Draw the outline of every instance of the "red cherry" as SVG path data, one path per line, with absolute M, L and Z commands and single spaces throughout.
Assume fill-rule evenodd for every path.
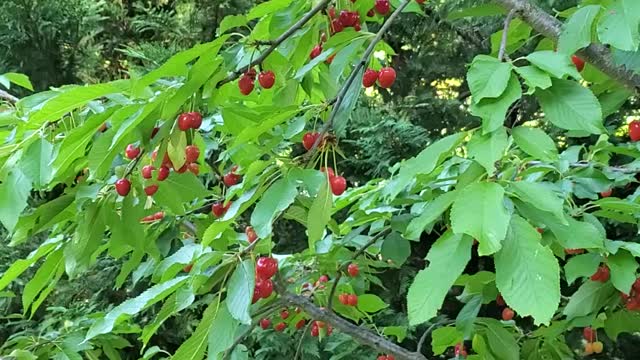
M 359 268 L 357 264 L 351 263 L 350 265 L 349 263 L 347 270 L 350 276 L 352 277 L 356 277 L 359 273 Z
M 344 10 L 342 10 L 339 16 L 339 20 L 344 27 L 350 27 L 355 25 L 357 20 L 356 16 L 354 16 L 352 12 Z
M 318 281 L 321 283 L 325 283 L 329 281 L 329 279 L 327 275 L 323 275 L 319 277 Z
M 289 317 L 289 313 L 287 309 L 281 311 L 280 316 L 283 320 L 285 320 Z
M 312 50 L 310 54 L 310 58 L 313 59 L 320 55 L 322 52 L 322 46 L 320 45 L 316 45 Z
M 241 178 L 241 176 L 231 172 L 226 174 L 225 174 L 223 178 L 223 183 L 224 181 L 225 186 L 229 187 L 235 185 L 240 182 Z
M 377 360 L 387 360 L 387 356 L 385 355 L 379 355 L 377 358 Z
M 194 129 L 199 129 L 202 123 L 203 118 L 201 114 L 202 113 L 196 112 L 189 112 L 191 113 L 187 113 L 191 116 L 191 122 L 190 127 Z
M 260 321 L 260 325 L 263 330 L 265 330 L 269 328 L 271 324 L 271 322 L 270 320 L 265 318 Z
M 171 167 L 173 167 L 173 164 L 170 159 L 168 153 L 165 153 L 162 162 L 162 166 Z
M 156 184 L 152 184 L 154 185 L 150 185 L 144 188 L 145 193 L 149 196 L 153 196 L 157 191 L 158 189 L 158 185 Z
M 498 294 L 496 298 L 496 304 L 499 306 L 505 306 L 506 304 L 504 299 L 501 294 Z
M 193 145 L 188 145 L 190 146 L 186 146 L 185 150 L 186 158 L 186 162 L 191 163 L 197 161 L 198 158 L 200 154 L 199 148 L 197 146 Z
M 274 72 L 269 70 L 270 71 L 264 71 L 259 74 L 258 79 L 259 82 L 262 88 L 267 89 L 269 89 L 274 85 L 275 81 L 275 76 Z
M 368 17 L 372 17 L 375 16 L 375 13 L 373 8 L 369 10 L 366 14 Z
M 331 6 L 333 7 L 329 8 L 328 13 L 330 18 L 333 19 L 336 17 L 336 12 L 335 7 Z
M 384 15 L 388 14 L 390 10 L 390 5 L 389 0 L 376 0 L 375 5 L 375 9 L 379 14 Z
M 317 321 L 315 322 L 315 326 L 317 326 L 319 328 L 323 328 L 325 327 L 325 323 L 321 321 Z M 325 308 L 320 308 L 323 309 Z
M 593 274 L 590 279 L 593 281 L 605 282 L 609 280 L 610 276 L 610 271 L 608 267 L 608 266 L 603 264 L 597 269 L 596 273 Z
M 271 257 L 259 257 L 256 262 L 256 273 L 260 278 L 264 279 L 268 279 L 274 276 L 278 269 L 278 261 Z
M 319 135 L 319 133 L 315 132 L 307 132 L 303 137 L 302 142 L 303 146 L 306 150 L 310 150 L 313 146 L 315 142 Z
M 327 40 L 327 36 L 325 32 L 322 32 L 320 36 L 321 43 L 322 42 L 326 42 Z
M 250 226 L 247 226 L 249 227 L 246 227 L 245 232 L 246 235 L 249 243 L 253 243 L 258 237 L 254 229 Z
M 305 319 L 302 319 L 298 321 L 295 325 L 296 329 L 300 330 L 300 329 L 304 327 L 306 323 Z
M 115 182 L 115 184 L 116 192 L 121 196 L 126 196 L 130 192 L 131 184 L 129 180 L 127 179 L 120 179 Z
M 132 144 L 128 144 L 125 151 L 125 155 L 127 158 L 132 160 L 138 157 L 141 151 L 139 147 L 136 147 Z
M 542 234 L 544 233 L 544 229 L 543 229 L 539 227 L 537 227 L 536 230 L 538 233 Z
M 331 21 L 331 33 L 334 34 L 342 32 L 344 29 L 344 27 L 340 20 L 336 19 Z M 322 50 L 321 48 L 320 51 Z
M 356 23 L 353 28 L 355 28 L 353 29 L 357 32 L 361 31 L 361 27 L 360 23 Z
M 212 205 L 212 211 L 213 215 L 217 218 L 219 218 L 223 216 L 226 210 L 222 202 L 217 202 Z
M 154 220 L 159 220 L 163 219 L 165 214 L 163 213 L 165 212 L 159 211 L 161 212 L 157 212 L 154 214 L 153 215 Z
M 396 73 L 394 69 L 390 67 L 384 67 L 386 68 L 382 68 L 379 72 L 378 81 L 379 86 L 383 88 L 390 88 L 393 84 L 395 81 L 396 77 Z
M 175 169 L 175 167 L 174 166 L 174 170 L 179 173 L 185 173 L 188 169 L 188 164 L 190 164 L 185 162 L 182 167 L 178 168 L 180 169 Z
M 188 171 L 189 171 L 195 175 L 198 176 L 199 174 L 199 165 L 196 163 L 189 163 L 187 166 Z
M 187 264 L 183 269 L 183 271 L 188 273 L 192 270 L 193 264 L 189 263 L 191 264 Z
M 357 295 L 353 294 L 349 294 L 348 297 L 348 304 L 351 306 L 356 306 L 358 301 L 358 299 Z
M 370 87 L 374 85 L 378 79 L 379 74 L 378 71 L 371 69 L 367 69 L 364 74 L 362 82 L 364 87 Z
M 245 75 L 241 76 L 239 81 L 238 84 L 241 94 L 245 95 L 249 95 L 253 90 L 255 85 L 254 84 L 254 80 L 250 77 L 245 74 Z
M 613 192 L 613 190 L 612 189 L 608 189 L 608 190 L 601 192 L 600 195 L 602 198 L 606 198 L 611 196 Z
M 102 123 L 98 129 L 99 132 L 104 133 L 108 128 L 108 127 L 107 123 Z
M 254 286 L 254 288 L 252 300 L 252 304 L 254 304 L 261 299 L 261 296 L 259 288 Z
M 507 307 L 502 312 L 502 319 L 506 321 L 512 320 L 514 318 L 515 314 L 515 313 L 511 308 Z
M 392 355 L 387 355 L 387 360 L 395 360 L 395 357 Z
M 147 179 L 151 179 L 153 170 L 155 170 L 155 167 L 151 165 L 146 165 L 142 168 L 141 173 L 143 178 Z
M 157 181 L 163 181 L 168 177 L 170 173 L 170 169 L 168 167 L 164 166 L 162 166 L 158 171 Z
M 253 80 L 257 79 L 256 78 L 257 73 L 255 69 L 253 68 L 249 68 L 245 73 L 244 75 L 252 79 Z
M 426 0 L 416 0 L 417 3 L 422 5 L 423 4 L 424 4 Z M 465 355 L 466 357 L 466 352 Z
M 274 327 L 276 331 L 280 332 L 284 330 L 286 328 L 286 324 L 283 322 L 278 323 L 275 327 Z
M 585 252 L 585 250 L 583 249 L 565 249 L 565 253 L 571 255 L 581 254 Z
M 329 324 L 327 324 L 326 333 L 327 336 L 330 336 L 332 332 L 333 329 L 331 325 Z
M 188 113 L 182 113 L 178 118 L 178 128 L 183 131 L 187 131 L 191 128 L 192 120 L 192 116 Z
M 334 54 L 330 56 L 325 60 L 325 63 L 330 65 L 333 61 L 336 55 L 337 54 Z
M 326 172 L 328 177 L 331 178 L 335 176 L 335 172 L 334 172 L 333 168 L 329 167 L 325 168 L 326 167 L 321 167 L 320 170 L 322 172 Z
M 571 59 L 575 66 L 578 71 L 579 72 L 580 72 L 584 69 L 585 63 L 585 61 L 579 57 L 575 55 L 572 55 Z
M 591 327 L 585 327 L 583 330 L 583 338 L 589 342 L 593 342 L 595 339 L 595 332 L 593 328 Z
M 332 193 L 337 196 L 343 194 L 346 189 L 347 185 L 346 180 L 344 177 L 340 176 L 335 176 L 329 179 Z
M 630 139 L 634 142 L 636 142 L 640 140 L 640 121 L 638 120 L 634 120 L 629 123 L 629 131 Z
M 344 293 L 346 294 L 340 294 L 338 298 L 339 298 L 340 303 L 341 303 L 348 306 L 349 305 L 349 301 L 348 294 Z
M 273 283 L 271 279 L 258 279 L 255 286 L 258 290 L 258 295 L 259 293 L 260 298 L 267 298 L 272 294 L 273 290 Z
M 319 328 L 316 326 L 312 326 L 312 327 L 310 332 L 312 337 L 318 337 L 319 335 Z
M 463 357 L 463 358 L 467 356 L 467 353 L 463 343 L 460 343 L 456 344 L 454 349 L 454 353 L 456 357 Z
M 155 137 L 159 131 L 159 127 L 154 127 L 152 130 L 150 138 L 152 139 L 155 138 Z

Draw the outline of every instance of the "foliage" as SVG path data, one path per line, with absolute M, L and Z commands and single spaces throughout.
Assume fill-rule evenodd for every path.
M 639 302 L 637 223 L 640 216 L 638 181 L 640 147 L 627 139 L 620 109 L 633 94 L 612 79 L 610 66 L 576 68 L 571 55 L 592 40 L 609 45 L 617 66 L 632 66 L 638 58 L 639 20 L 635 3 L 622 0 L 561 12 L 564 23 L 557 52 L 551 41 L 525 46 L 535 36 L 529 24 L 517 19 L 508 27 L 506 37 L 492 35 L 492 55 L 476 54 L 464 75 L 470 96 L 461 110 L 474 125 L 441 131 L 423 130 L 393 114 L 372 125 L 363 118 L 378 117 L 379 110 L 352 110 L 361 94 L 361 65 L 376 69 L 394 64 L 394 48 L 382 39 L 387 28 L 377 24 L 408 16 L 423 16 L 423 8 L 413 1 L 392 2 L 396 11 L 389 17 L 366 17 L 372 2 L 359 1 L 349 6 L 364 19 L 361 32 L 351 28 L 329 36 L 315 60 L 308 56 L 327 30 L 326 0 L 315 3 L 271 0 L 221 22 L 218 38 L 179 52 L 153 70 L 127 79 L 90 85 L 66 86 L 25 97 L 1 112 L 0 219 L 14 246 L 42 237 L 32 253 L 8 267 L 0 278 L 0 292 L 32 267 L 36 268 L 20 294 L 24 329 L 7 339 L 1 351 L 17 357 L 120 358 L 118 350 L 134 346 L 143 358 L 173 354 L 173 358 L 293 358 L 372 358 L 381 351 L 405 359 L 421 359 L 466 345 L 472 359 L 567 358 L 587 350 L 568 338 L 589 325 L 611 346 L 621 333 L 637 332 Z M 42 311 L 52 291 L 106 266 L 114 271 L 93 285 L 113 284 L 120 299 L 117 306 L 103 304 L 90 316 L 82 305 L 45 308 L 51 320 L 35 325 L 25 319 Z M 185 310 L 199 313 L 187 339 L 175 348 L 159 348 L 152 335 Z M 277 254 L 273 251 L 283 218 L 305 227 L 299 251 Z M 238 81 L 252 84 L 250 68 L 275 72 L 277 83 L 240 95 Z M 139 31 L 155 33 L 156 25 L 172 26 L 170 13 L 155 11 L 135 24 Z M 143 166 L 174 168 L 166 181 L 143 177 Z M 335 178 L 351 170 L 354 181 L 346 192 L 336 191 Z M 356 135 L 384 131 L 390 145 L 372 142 L 373 137 L 353 141 Z M 261 318 L 283 323 L 284 331 L 255 329 Z M 277 276 L 264 276 L 264 258 L 277 259 Z M 321 133 L 306 152 L 300 143 L 313 130 Z M 495 320 L 506 305 L 519 316 L 514 319 Z M 186 145 L 200 148 L 196 161 L 187 161 Z M 607 266 L 607 279 L 590 278 L 598 266 Z M 388 100 L 396 90 L 367 90 Z M 272 280 L 276 291 L 263 296 L 259 289 Z M 370 169 L 376 179 L 359 178 L 359 167 Z M 340 295 L 357 294 L 357 304 L 345 304 Z M 5 76 L 5 80 L 29 88 L 22 77 Z M 432 340 L 413 353 L 423 332 Z M 140 153 L 122 155 L 128 144 L 140 147 Z M 122 191 L 117 179 L 129 179 L 132 190 Z M 346 274 L 349 263 L 360 267 L 357 275 Z M 506 59 L 495 58 L 499 45 L 506 49 Z M 230 30 L 247 26 L 253 30 L 240 35 Z M 196 127 L 193 110 L 205 115 Z M 516 110 L 524 101 L 536 110 Z M 355 133 L 343 148 L 339 138 Z M 250 224 L 259 240 L 248 239 Z M 178 38 L 189 28 L 174 27 Z M 395 271 L 403 281 L 388 281 Z M 408 138 L 425 136 L 424 143 Z M 303 318 L 306 326 L 294 330 Z

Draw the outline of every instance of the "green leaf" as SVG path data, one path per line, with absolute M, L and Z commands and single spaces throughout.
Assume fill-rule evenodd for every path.
M 19 73 L 10 72 L 6 73 L 0 75 L 0 84 L 4 85 L 8 89 L 10 89 L 10 82 L 15 84 L 31 91 L 34 91 L 32 84 L 27 75 Z
M 558 51 L 562 53 L 571 55 L 579 49 L 586 47 L 592 43 L 592 27 L 595 19 L 601 9 L 601 5 L 587 5 L 579 9 L 564 22 L 558 42 Z
M 434 355 L 439 355 L 445 352 L 449 348 L 454 346 L 464 340 L 463 334 L 454 327 L 442 327 L 433 331 L 431 336 L 432 340 L 431 344 Z
M 536 325 L 543 324 L 549 324 L 560 302 L 560 284 L 559 265 L 552 251 L 548 248 L 540 244 L 540 234 L 527 222 L 519 216 L 513 216 L 507 237 L 504 241 L 502 248 L 495 256 L 496 278 L 496 284 L 507 304 L 522 316 L 532 316 Z
M 49 165 L 49 161 L 53 152 L 53 145 L 45 139 L 41 138 L 33 142 L 24 153 L 21 162 L 21 169 L 24 174 L 31 179 L 32 182 L 35 189 L 43 189 L 48 184 L 52 177 L 52 170 Z
M 465 268 L 471 256 L 472 238 L 447 231 L 436 242 L 431 248 L 427 256 L 429 266 L 418 273 L 409 289 L 407 298 L 409 325 L 417 325 L 425 322 L 435 317 L 452 285 Z
M 283 9 L 288 6 L 293 0 L 271 0 L 260 4 L 256 6 L 251 10 L 247 16 L 247 20 L 250 20 L 262 17 L 263 16 L 277 12 L 279 10 Z
M 491 177 L 496 172 L 496 167 L 495 163 L 502 158 L 507 147 L 508 143 L 508 137 L 505 128 L 500 128 L 488 134 L 481 134 L 480 132 L 476 132 L 468 143 L 468 156 L 482 165 Z
M 193 174 L 189 172 L 182 174 L 172 173 L 169 177 L 160 184 L 157 192 L 154 196 L 154 199 L 157 204 L 164 207 L 165 206 L 175 214 L 180 215 L 185 214 L 185 205 L 197 199 L 203 199 L 209 195 L 201 181 Z
M 508 55 L 514 53 L 524 45 L 531 37 L 532 27 L 526 22 L 517 17 L 510 22 L 507 32 L 506 53 Z M 499 52 L 499 49 L 502 43 L 502 36 L 504 32 L 500 26 L 501 29 L 490 36 L 491 50 L 491 56 L 497 56 Z
M 474 323 L 477 317 L 483 302 L 483 297 L 480 295 L 475 295 L 465 304 L 458 314 L 456 318 L 456 328 L 465 335 L 465 337 L 469 336 L 473 333 L 474 327 Z
M 251 324 L 251 316 L 249 312 L 249 308 L 252 300 L 255 281 L 255 268 L 252 260 L 243 260 L 236 268 L 231 276 L 227 285 L 228 293 L 226 301 L 226 304 L 230 314 L 237 320 L 244 324 Z
M 247 18 L 243 15 L 229 15 L 224 17 L 220 24 L 218 31 L 218 35 L 222 34 L 233 28 L 243 26 L 247 24 Z
M 584 254 L 573 256 L 568 260 L 564 268 L 566 280 L 570 286 L 577 278 L 584 277 L 589 277 L 597 271 L 598 267 L 602 261 L 602 256 L 596 253 L 587 253 Z
M 133 299 L 130 299 L 115 307 L 102 318 L 98 319 L 90 328 L 86 334 L 85 341 L 92 339 L 99 335 L 111 332 L 115 326 L 123 321 L 128 317 L 136 314 L 163 299 L 172 293 L 189 280 L 189 276 L 180 276 L 166 282 L 155 285 L 151 287 Z
M 488 318 L 483 318 L 478 320 L 478 323 L 486 327 L 484 333 L 486 337 L 489 349 L 495 355 L 497 359 L 504 360 L 519 360 L 519 348 L 516 340 L 512 334 L 504 328 L 503 324 L 494 319 Z
M 536 88 L 546 89 L 552 86 L 552 81 L 549 75 L 544 71 L 534 66 L 524 66 L 522 67 L 516 67 L 515 70 L 525 82 L 529 88 L 527 92 L 528 95 L 533 94 Z
M 408 239 L 418 239 L 427 226 L 438 219 L 451 205 L 458 195 L 458 190 L 452 190 L 437 197 L 428 203 L 419 216 L 411 220 L 403 236 Z
M 336 110 L 333 127 L 336 133 L 344 136 L 348 121 L 353 110 L 362 91 L 363 87 L 358 79 L 362 79 L 365 70 L 362 66 L 354 81 L 350 85 L 339 106 Z
M 393 179 L 388 183 L 383 192 L 388 198 L 393 199 L 407 186 L 412 183 L 419 174 L 429 174 L 446 158 L 452 155 L 453 150 L 463 141 L 467 134 L 464 132 L 460 132 L 441 139 L 431 144 L 423 150 L 418 155 L 403 162 L 400 168 L 398 176 Z
M 505 208 L 504 203 L 504 190 L 500 185 L 491 182 L 473 183 L 463 189 L 453 204 L 450 216 L 453 231 L 457 234 L 468 234 L 479 241 L 478 254 L 482 256 L 490 255 L 500 250 L 502 240 L 505 238 L 509 224 L 510 215 Z
M 394 232 L 386 237 L 382 245 L 381 251 L 382 259 L 386 261 L 387 260 L 391 260 L 394 266 L 399 267 L 403 265 L 411 253 L 411 248 L 408 240 L 404 239 L 398 232 Z
M 597 99 L 590 90 L 573 81 L 553 79 L 553 87 L 545 90 L 537 90 L 536 94 L 545 113 L 546 118 L 558 127 L 568 130 L 576 130 L 585 131 L 595 134 L 599 134 L 604 132 L 602 113 L 600 105 Z
M 485 134 L 495 131 L 503 125 L 509 107 L 522 96 L 522 90 L 516 75 L 512 74 L 509 81 L 507 88 L 503 94 L 498 98 L 494 99 L 484 99 L 478 102 L 475 102 L 470 106 L 469 111 L 474 115 L 482 118 L 483 122 L 482 127 Z
M 210 331 L 208 335 L 208 360 L 215 360 L 219 359 L 218 355 L 229 348 L 233 343 L 235 339 L 235 334 L 239 324 L 231 315 L 227 309 L 229 308 L 222 303 L 213 322 L 210 327 Z M 184 359 L 181 357 L 173 356 L 176 359 Z
M 475 57 L 467 74 L 467 79 L 473 98 L 473 102 L 476 103 L 485 98 L 496 98 L 503 94 L 507 87 L 511 74 L 512 65 L 510 63 L 502 62 L 496 58 L 485 55 L 479 55 Z
M 207 346 L 207 340 L 211 330 L 214 329 L 212 325 L 215 319 L 225 313 L 229 316 L 225 306 L 214 300 L 210 302 L 208 307 L 204 312 L 202 318 L 195 330 L 187 340 L 182 343 L 173 356 L 172 359 L 188 360 L 200 360 L 204 358 L 205 353 Z
M 298 194 L 296 184 L 287 178 L 281 178 L 274 183 L 269 189 L 267 189 L 260 200 L 257 204 L 251 216 L 251 224 L 259 237 L 264 238 L 271 236 L 272 230 L 272 224 L 274 220 L 279 214 L 287 209 L 293 202 Z
M 63 266 L 64 262 L 62 248 L 50 253 L 31 280 L 25 285 L 22 297 L 22 302 L 24 314 L 28 311 L 30 306 L 40 292 L 48 285 L 52 282 L 58 269 Z
M 516 196 L 524 202 L 541 210 L 553 214 L 560 223 L 567 224 L 565 217 L 563 208 L 564 200 L 551 189 L 550 184 L 536 182 L 516 181 L 511 183 L 511 188 L 514 192 Z
M 175 169 L 181 168 L 186 162 L 186 156 L 185 149 L 187 145 L 187 140 L 185 132 L 181 131 L 174 131 L 171 135 L 167 145 L 167 154 L 171 162 Z
M 403 326 L 388 326 L 383 328 L 383 334 L 387 336 L 395 336 L 398 342 L 402 342 L 406 337 L 407 333 L 407 327 Z
M 567 317 L 568 320 L 578 317 L 585 316 L 596 313 L 598 311 L 614 297 L 618 296 L 613 285 L 609 282 L 603 283 L 601 282 L 587 281 L 572 295 L 563 312 Z
M 610 276 L 612 284 L 620 291 L 624 293 L 629 293 L 632 286 L 636 279 L 636 271 L 639 266 L 633 255 L 631 255 L 628 251 L 620 250 L 614 255 L 608 256 L 606 262 L 610 270 Z
M 12 168 L 8 175 L 0 184 L 0 221 L 6 229 L 12 232 L 17 223 L 21 213 L 27 205 L 27 201 L 31 190 L 31 182 L 27 176 L 18 168 Z
M 614 341 L 616 341 L 619 334 L 625 332 L 631 334 L 638 332 L 640 332 L 640 313 L 633 311 L 621 310 L 608 315 L 604 323 L 604 329 L 608 337 Z
M 582 78 L 580 74 L 577 70 L 571 59 L 571 57 L 566 54 L 548 50 L 543 51 L 537 51 L 528 55 L 526 59 L 534 65 L 556 78 L 563 79 L 568 76 L 578 79 Z
M 535 158 L 545 161 L 554 161 L 558 159 L 558 152 L 554 140 L 541 129 L 524 126 L 520 126 L 512 129 L 512 136 L 517 146 L 526 153 Z
M 599 20 L 597 28 L 599 40 L 604 44 L 608 44 L 620 50 L 633 51 L 637 50 L 640 43 L 640 35 L 639 31 L 640 23 L 640 2 L 633 0 L 614 0 L 612 4 L 604 11 L 603 15 Z
M 368 313 L 374 313 L 379 311 L 388 307 L 389 305 L 387 304 L 380 298 L 376 295 L 372 294 L 364 294 L 358 296 L 358 301 L 357 308 L 361 311 Z
M 171 316 L 185 309 L 193 303 L 195 299 L 195 296 L 191 288 L 187 286 L 179 289 L 166 300 L 157 315 L 154 321 L 145 327 L 144 328 L 140 337 L 146 347 L 150 339 L 160 326 Z
M 4 289 L 14 280 L 32 265 L 41 258 L 47 255 L 57 247 L 62 239 L 61 237 L 56 237 L 47 240 L 40 245 L 37 249 L 32 252 L 24 259 L 20 259 L 13 262 L 0 278 L 0 290 Z
M 329 188 L 330 186 L 328 181 L 324 181 L 320 189 L 309 210 L 307 222 L 308 226 L 307 228 L 308 242 L 309 249 L 315 252 L 315 245 L 322 237 L 326 226 L 331 218 L 331 212 L 332 208 L 333 196 Z

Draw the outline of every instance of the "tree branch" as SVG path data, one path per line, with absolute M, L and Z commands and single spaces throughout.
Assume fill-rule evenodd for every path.
M 394 11 L 385 22 L 367 48 L 360 60 L 356 65 L 348 78 L 339 91 L 336 97 L 327 104 L 333 105 L 331 113 L 327 121 L 320 130 L 320 134 L 310 150 L 305 154 L 304 158 L 308 159 L 312 157 L 325 135 L 331 127 L 346 94 L 354 80 L 358 76 L 360 71 L 366 64 L 369 58 L 373 52 L 377 43 L 381 40 L 383 36 L 390 27 L 393 22 L 412 0 L 404 0 L 398 8 L 394 10 Z
M 591 44 L 586 48 L 578 51 L 577 54 L 598 69 L 627 87 L 635 91 L 640 87 L 640 75 L 634 72 L 616 64 L 613 59 L 610 51 L 606 46 L 599 44 Z M 553 40 L 557 41 L 561 32 L 562 22 L 547 13 L 539 7 L 530 3 L 528 0 L 497 0 L 495 1 L 510 10 L 515 10 L 521 18 L 532 26 L 536 31 Z
M 508 30 L 512 20 L 515 15 L 516 11 L 517 10 L 513 9 L 508 13 L 504 21 L 504 25 L 498 56 L 498 60 L 502 62 L 505 59 L 507 42 L 508 38 Z
M 257 58 L 248 65 L 237 70 L 216 84 L 216 88 L 217 88 L 238 78 L 250 68 L 260 64 L 283 42 L 303 26 L 316 14 L 326 7 L 330 0 L 322 0 L 299 20 L 275 40 L 268 42 L 271 45 Z
M 20 100 L 19 99 L 11 94 L 5 91 L 0 89 L 0 99 L 4 99 L 13 104 Z
M 322 321 L 332 325 L 333 327 L 350 336 L 356 341 L 360 343 L 371 347 L 382 353 L 394 355 L 399 360 L 427 360 L 427 358 L 421 354 L 412 352 L 376 334 L 365 328 L 356 325 L 338 316 L 331 312 L 321 309 L 306 298 L 289 292 L 277 281 L 275 283 L 276 289 L 282 299 L 303 309 L 313 319 Z
M 421 352 L 421 350 L 427 337 L 436 327 L 453 323 L 456 321 L 448 320 L 446 321 L 439 321 L 434 323 L 424 332 L 419 341 L 417 347 L 416 352 Z

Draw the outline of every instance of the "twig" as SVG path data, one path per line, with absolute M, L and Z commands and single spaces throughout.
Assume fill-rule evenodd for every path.
M 11 94 L 5 91 L 0 89 L 0 99 L 4 99 L 13 104 L 19 101 L 19 99 Z
M 416 350 L 416 352 L 420 353 L 425 341 L 428 336 L 436 327 L 441 326 L 442 326 L 453 323 L 454 321 L 449 320 L 447 321 L 439 321 L 431 325 L 422 335 L 418 343 Z
M 312 321 L 308 321 L 301 335 L 299 342 L 297 346 L 296 352 L 294 356 L 293 360 L 297 360 L 300 353 L 301 347 L 305 336 L 308 330 L 312 323 Z
M 378 335 L 363 327 L 360 327 L 340 317 L 329 311 L 323 310 L 304 297 L 290 293 L 286 289 L 279 281 L 275 281 L 275 286 L 282 299 L 301 308 L 313 319 L 322 321 L 332 325 L 333 327 L 350 336 L 356 341 L 360 343 L 371 347 L 382 353 L 394 355 L 399 360 L 427 360 L 427 358 L 419 353 L 412 352 L 383 337 Z
M 348 78 L 339 91 L 336 97 L 329 102 L 328 105 L 333 105 L 332 111 L 328 119 L 319 132 L 320 134 L 310 150 L 304 155 L 305 161 L 312 157 L 323 138 L 331 127 L 346 94 L 354 80 L 358 76 L 360 71 L 366 64 L 376 45 L 382 38 L 393 22 L 399 15 L 402 11 L 412 0 L 404 0 L 400 5 L 389 17 L 385 22 L 367 48 L 359 61 L 356 65 Z
M 246 338 L 257 326 L 261 320 L 260 315 L 274 311 L 282 305 L 283 301 L 279 300 L 264 308 L 252 315 L 252 317 L 256 318 L 248 328 L 240 335 L 236 338 L 231 346 L 226 350 L 223 360 L 228 360 L 236 346 L 243 342 Z
M 283 42 L 303 26 L 316 14 L 326 7 L 330 0 L 322 0 L 299 20 L 286 31 L 276 39 L 270 42 L 271 46 L 265 50 L 262 54 L 248 65 L 237 70 L 216 84 L 216 88 L 217 88 L 238 78 L 250 68 L 260 64 Z
M 327 309 L 330 311 L 333 311 L 332 304 L 333 304 L 333 300 L 338 283 L 341 278 L 343 273 L 347 268 L 351 261 L 347 261 L 338 268 L 337 273 L 333 281 L 332 287 L 329 294 Z M 375 243 L 391 229 L 389 228 L 384 229 L 374 236 L 352 256 L 351 260 L 354 260 L 365 252 L 369 247 Z
M 506 49 L 508 37 L 508 33 L 509 27 L 516 13 L 516 9 L 511 9 L 507 15 L 504 21 L 504 27 L 498 54 L 498 60 L 502 62 L 504 60 L 506 53 Z

